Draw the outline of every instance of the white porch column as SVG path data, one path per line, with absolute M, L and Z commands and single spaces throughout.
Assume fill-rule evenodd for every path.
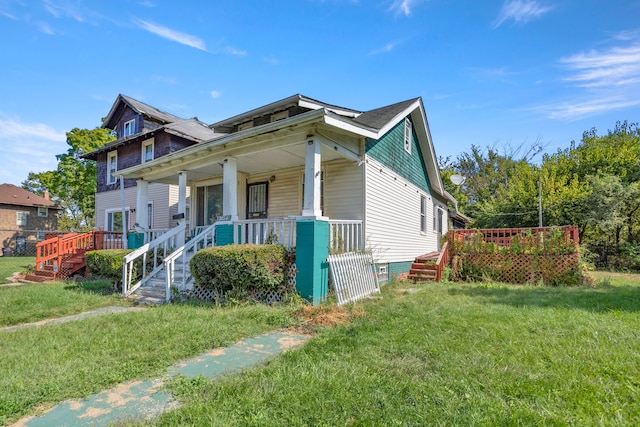
M 237 165 L 237 159 L 229 157 L 224 159 L 223 168 L 223 215 L 229 216 L 231 221 L 234 221 L 238 220 L 238 188 Z
M 304 184 L 303 205 L 302 216 L 307 217 L 314 217 L 318 218 L 322 217 L 321 202 L 321 158 L 320 143 L 317 139 L 309 138 L 307 142 L 305 160 L 305 169 Z
M 182 214 L 182 217 L 178 221 L 178 225 L 184 224 L 186 220 L 186 198 L 187 176 L 186 172 L 180 170 L 178 177 L 178 181 L 179 186 L 178 193 L 178 215 Z M 179 246 L 183 246 L 185 242 L 185 234 L 181 234 L 180 236 L 177 236 L 177 240 L 176 244 Z
M 136 198 L 136 222 L 139 227 L 145 230 L 149 229 L 148 212 L 148 182 L 142 179 L 138 179 L 136 182 L 137 195 Z

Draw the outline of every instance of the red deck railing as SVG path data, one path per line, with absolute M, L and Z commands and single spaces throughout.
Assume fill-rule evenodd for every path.
M 36 244 L 36 262 L 35 271 L 47 273 L 54 278 L 60 277 L 64 277 L 85 266 L 84 258 L 84 254 L 89 251 L 103 249 L 111 249 L 122 248 L 122 233 L 118 232 L 98 231 L 94 231 L 86 233 L 67 233 L 62 236 L 58 236 L 44 240 Z M 76 268 L 64 268 L 64 263 L 73 257 L 78 257 Z
M 517 237 L 519 243 L 526 241 L 529 245 L 536 246 L 540 245 L 548 233 L 560 231 L 564 235 L 564 245 L 579 245 L 579 235 L 577 226 L 562 226 L 560 227 L 515 228 L 487 229 L 458 229 L 449 231 L 448 241 L 451 242 L 451 246 L 450 251 L 460 247 L 460 244 L 479 242 L 494 244 L 500 247 L 511 247 L 513 238 Z

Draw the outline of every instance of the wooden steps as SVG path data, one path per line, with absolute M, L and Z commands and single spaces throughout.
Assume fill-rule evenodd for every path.
M 440 281 L 443 267 L 448 263 L 447 250 L 447 245 L 446 242 L 441 251 L 435 251 L 416 257 L 412 264 L 407 278 L 415 282 Z

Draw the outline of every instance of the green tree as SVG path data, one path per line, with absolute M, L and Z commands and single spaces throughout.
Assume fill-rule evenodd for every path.
M 63 207 L 58 226 L 61 229 L 73 229 L 82 230 L 91 229 L 94 225 L 96 181 L 96 165 L 94 161 L 81 158 L 83 154 L 96 150 L 116 138 L 108 130 L 100 128 L 90 129 L 83 129 L 75 128 L 66 133 L 68 149 L 65 153 L 57 155 L 58 165 L 56 170 L 37 173 L 30 172 L 26 181 L 22 182 L 22 187 L 41 195 L 45 190 L 49 192 L 53 201 Z

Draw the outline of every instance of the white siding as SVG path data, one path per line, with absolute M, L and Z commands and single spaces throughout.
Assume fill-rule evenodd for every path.
M 148 198 L 149 202 L 153 202 L 153 228 L 170 228 L 175 226 L 175 222 L 171 220 L 171 216 L 177 212 L 178 196 L 178 186 L 158 183 L 150 183 L 148 187 Z M 121 194 L 120 190 L 96 193 L 95 227 L 101 229 L 105 228 L 105 210 L 121 208 Z M 137 204 L 137 187 L 125 188 L 125 206 L 131 209 L 135 209 Z M 131 225 L 135 224 L 137 212 L 131 214 Z M 187 188 L 187 197 L 190 193 L 189 188 Z
M 324 210 L 323 215 L 335 220 L 364 220 L 364 165 L 358 166 L 354 161 L 340 161 L 328 163 L 324 169 L 325 174 L 324 189 Z
M 433 198 L 415 186 L 386 168 L 381 164 L 368 157 L 366 164 L 366 200 L 365 239 L 367 246 L 373 250 L 376 261 L 382 263 L 411 261 L 417 256 L 428 252 L 437 250 L 437 235 L 433 230 Z M 421 233 L 420 229 L 421 195 L 427 196 L 427 233 Z

